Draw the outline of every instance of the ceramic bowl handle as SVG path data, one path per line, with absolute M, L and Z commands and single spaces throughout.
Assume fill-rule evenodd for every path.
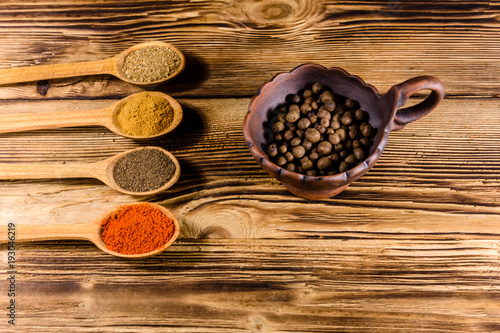
M 391 90 L 395 89 L 397 101 L 397 111 L 394 118 L 394 125 L 393 130 L 400 130 L 407 124 L 416 120 L 424 116 L 437 107 L 444 97 L 445 93 L 443 84 L 436 78 L 431 76 L 420 76 L 408 80 L 400 84 L 393 86 Z M 421 90 L 432 90 L 425 100 L 416 105 L 406 108 L 402 108 L 408 101 L 412 95 Z

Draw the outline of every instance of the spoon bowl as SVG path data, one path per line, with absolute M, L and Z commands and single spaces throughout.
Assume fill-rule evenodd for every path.
M 27 113 L 17 114 L 3 114 L 0 118 L 0 133 L 20 132 L 33 130 L 48 129 L 83 126 L 102 126 L 106 127 L 115 133 L 124 137 L 136 140 L 148 140 L 157 139 L 170 133 L 176 129 L 182 121 L 183 117 L 183 111 L 181 105 L 172 97 L 164 93 L 150 91 L 152 92 L 141 92 L 133 94 L 103 109 L 66 112 L 61 112 L 57 111 L 51 112 Z M 124 105 L 134 99 L 141 97 L 144 94 L 148 94 L 165 99 L 173 108 L 172 120 L 169 126 L 159 133 L 149 136 L 138 136 L 125 133 L 116 122 L 116 116 Z
M 181 51 L 170 44 L 158 41 L 152 41 L 135 45 L 125 50 L 113 57 L 101 60 L 82 62 L 52 64 L 23 67 L 17 67 L 0 70 L 0 85 L 28 82 L 53 79 L 92 75 L 110 74 L 125 82 L 140 86 L 148 86 L 157 85 L 171 80 L 179 75 L 185 69 L 185 58 Z M 144 48 L 151 46 L 155 46 L 169 48 L 176 52 L 180 59 L 180 65 L 168 76 L 159 80 L 146 82 L 135 81 L 127 77 L 122 68 L 127 56 L 138 49 Z
M 125 194 L 136 196 L 150 196 L 158 194 L 164 191 L 173 185 L 180 178 L 180 165 L 177 159 L 169 152 L 161 148 L 152 146 L 146 146 L 126 151 L 101 161 L 93 163 L 68 163 L 64 164 L 58 163 L 0 163 L 0 179 L 7 179 L 11 180 L 18 179 L 47 179 L 70 178 L 96 178 L 115 190 Z M 129 154 L 144 149 L 156 150 L 166 155 L 171 161 L 175 167 L 174 174 L 162 186 L 152 190 L 140 192 L 136 192 L 124 189 L 116 181 L 114 175 L 114 171 L 117 164 L 122 158 Z
M 174 215 L 166 208 L 157 204 L 146 202 L 136 202 L 122 205 L 110 211 L 93 221 L 86 223 L 55 225 L 16 225 L 15 228 L 16 235 L 15 242 L 26 242 L 56 240 L 85 240 L 90 241 L 96 245 L 100 250 L 113 256 L 130 259 L 140 259 L 150 257 L 158 254 L 170 247 L 177 238 L 180 232 L 180 224 Z M 131 206 L 148 204 L 151 208 L 159 210 L 167 217 L 173 221 L 175 229 L 171 238 L 162 246 L 150 252 L 138 254 L 125 254 L 113 251 L 107 248 L 101 236 L 103 225 L 108 218 Z M 0 244 L 4 244 L 9 242 L 8 235 L 8 225 L 2 225 L 0 228 Z
M 164 149 L 158 147 L 150 146 L 145 147 L 141 147 L 123 152 L 119 154 L 115 155 L 108 159 L 103 161 L 105 164 L 105 176 L 101 174 L 100 176 L 102 181 L 112 188 L 122 193 L 130 195 L 139 196 L 150 196 L 158 194 L 166 190 L 176 183 L 180 176 L 180 165 L 177 159 L 169 152 Z M 164 154 L 171 160 L 175 167 L 175 170 L 173 175 L 165 184 L 160 187 L 153 190 L 141 192 L 136 192 L 127 190 L 119 186 L 115 179 L 114 175 L 114 171 L 117 164 L 121 159 L 127 155 L 137 151 L 143 150 L 145 149 L 152 150 L 156 150 Z
M 182 52 L 175 47 L 167 43 L 158 41 L 154 41 L 152 42 L 148 42 L 135 45 L 123 51 L 115 57 L 116 61 L 116 73 L 113 74 L 123 81 L 136 85 L 144 86 L 157 85 L 171 80 L 180 74 L 185 68 L 185 58 Z M 123 66 L 127 56 L 136 51 L 142 48 L 149 47 L 152 46 L 163 47 L 171 49 L 176 52 L 180 59 L 180 64 L 178 68 L 172 73 L 167 77 L 159 80 L 153 81 L 143 82 L 135 81 L 131 79 L 126 76 L 123 70 Z
M 142 92 L 136 93 L 125 98 L 119 101 L 111 106 L 112 110 L 111 121 L 106 123 L 105 126 L 109 129 L 115 133 L 124 137 L 130 138 L 136 140 L 148 140 L 157 139 L 164 136 L 168 134 L 174 130 L 179 126 L 182 121 L 183 117 L 183 111 L 181 105 L 172 97 L 166 94 L 160 92 L 151 91 L 147 92 Z M 169 126 L 167 127 L 161 132 L 157 134 L 149 136 L 143 136 L 131 135 L 124 132 L 120 127 L 116 120 L 118 114 L 123 106 L 134 99 L 146 94 L 156 96 L 165 99 L 172 107 L 173 111 L 172 120 Z

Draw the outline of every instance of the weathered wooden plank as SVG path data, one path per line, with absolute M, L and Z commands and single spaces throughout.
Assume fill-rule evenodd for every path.
M 429 1 L 408 2 L 394 1 L 292 1 L 246 1 L 199 1 L 190 3 L 165 1 L 146 2 L 128 1 L 109 1 L 102 3 L 91 1 L 59 1 L 55 4 L 42 1 L 23 2 L 9 1 L 0 5 L 0 68 L 63 62 L 95 60 L 111 56 L 136 43 L 153 39 L 165 40 L 179 47 L 187 55 L 187 67 L 185 73 L 175 81 L 157 88 L 183 97 L 248 96 L 254 95 L 259 86 L 278 72 L 287 71 L 302 63 L 315 62 L 328 67 L 338 66 L 360 76 L 383 91 L 409 78 L 425 74 L 433 75 L 444 81 L 448 95 L 473 95 L 498 96 L 500 64 L 499 6 L 497 2 Z M 0 98 L 77 98 L 123 96 L 137 92 L 139 88 L 123 83 L 112 77 L 98 76 L 0 87 Z
M 182 238 L 309 238 L 460 239 L 498 239 L 499 206 L 499 149 L 497 133 L 500 129 L 497 99 L 446 99 L 440 107 L 424 118 L 391 135 L 387 148 L 375 168 L 339 195 L 329 200 L 310 202 L 290 195 L 278 181 L 273 179 L 260 169 L 248 151 L 241 132 L 242 121 L 249 99 L 180 99 L 187 116 L 181 128 L 164 139 L 150 143 L 164 147 L 176 155 L 181 163 L 182 173 L 178 183 L 162 195 L 146 199 L 161 203 L 173 210 L 183 224 Z M 2 216 L 18 223 L 56 223 L 85 222 L 95 218 L 119 204 L 136 200 L 113 191 L 96 180 L 75 179 L 47 181 L 0 181 Z M 0 136 L 0 162 L 58 161 L 62 163 L 95 161 L 138 145 L 133 141 L 119 137 L 103 128 L 71 128 L 73 129 L 6 134 Z M 4 112 L 58 109 L 81 109 L 107 105 L 113 101 L 52 101 L 10 102 L 0 105 L 0 114 Z
M 143 330 L 158 332 L 168 329 L 175 331 L 220 332 L 264 332 L 268 331 L 297 332 L 339 332 L 363 330 L 378 332 L 432 331 L 439 332 L 487 332 L 497 330 L 500 313 L 496 299 L 499 295 L 498 241 L 476 240 L 459 241 L 405 240 L 324 240 L 187 240 L 178 242 L 168 252 L 139 262 L 114 259 L 82 243 L 76 245 L 66 242 L 61 244 L 23 245 L 19 253 L 19 314 L 18 323 L 22 330 L 48 332 L 57 329 L 120 332 Z

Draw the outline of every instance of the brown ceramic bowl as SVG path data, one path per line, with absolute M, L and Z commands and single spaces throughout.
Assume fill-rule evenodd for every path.
M 422 117 L 430 112 L 440 103 L 444 96 L 444 87 L 438 79 L 430 76 L 422 76 L 413 78 L 394 86 L 385 95 L 380 95 L 376 88 L 365 83 L 361 78 L 349 74 L 341 68 L 328 68 L 315 64 L 304 64 L 287 73 L 278 74 L 270 81 L 263 84 L 256 95 L 250 101 L 249 108 L 244 120 L 243 131 L 246 141 L 253 156 L 265 171 L 283 183 L 290 192 L 300 197 L 308 199 L 324 199 L 336 195 L 342 191 L 351 183 L 359 178 L 374 166 L 385 148 L 391 131 L 403 129 L 405 125 Z M 360 108 L 368 112 L 370 116 L 370 124 L 377 129 L 377 133 L 373 140 L 373 144 L 366 159 L 348 171 L 334 175 L 322 176 L 308 176 L 287 170 L 270 161 L 264 149 L 269 140 L 264 133 L 270 115 L 277 106 L 284 104 L 288 95 L 296 93 L 318 81 L 336 93 L 359 102 Z M 406 108 L 402 108 L 413 94 L 421 90 L 430 90 L 431 92 L 422 103 Z

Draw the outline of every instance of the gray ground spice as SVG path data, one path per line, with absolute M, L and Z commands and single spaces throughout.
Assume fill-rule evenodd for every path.
M 117 162 L 113 170 L 113 176 L 118 186 L 125 190 L 135 192 L 145 192 L 157 189 L 166 184 L 173 176 L 176 170 L 176 166 L 170 158 L 164 153 L 156 149 L 151 149 L 145 148 L 128 153 Z
M 167 47 L 153 46 L 148 46 L 136 50 L 132 52 L 125 58 L 122 69 L 126 77 L 136 82 L 153 82 L 167 78 L 175 72 L 181 66 L 181 60 L 178 54 L 172 49 Z

